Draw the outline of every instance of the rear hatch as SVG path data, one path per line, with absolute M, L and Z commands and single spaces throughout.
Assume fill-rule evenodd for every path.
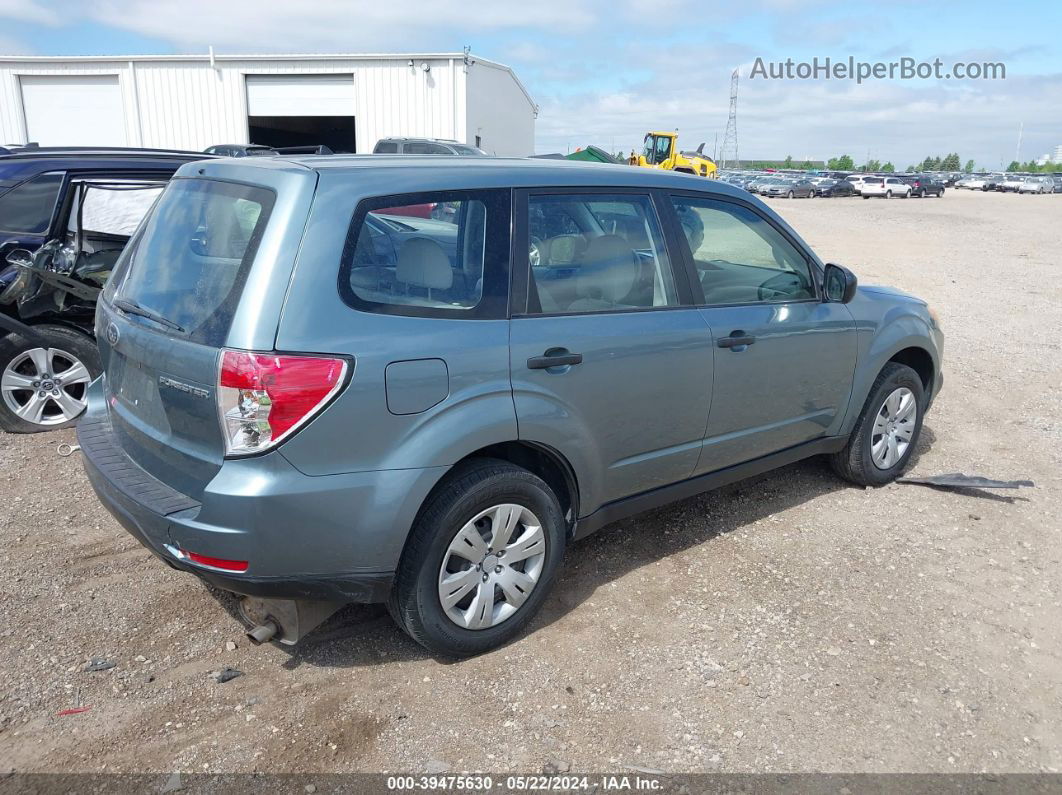
M 286 198 L 276 175 L 265 169 L 232 168 L 246 176 L 265 178 L 262 185 L 210 177 L 213 170 L 228 178 L 225 169 L 196 164 L 193 178 L 178 177 L 171 182 L 127 248 L 98 306 L 96 330 L 105 372 L 104 390 L 112 425 L 123 450 L 149 474 L 197 500 L 221 466 L 226 451 L 217 402 L 218 367 L 223 347 L 270 350 L 297 243 L 285 240 L 283 216 L 306 215 L 314 182 L 310 183 L 308 197 L 297 186 Z

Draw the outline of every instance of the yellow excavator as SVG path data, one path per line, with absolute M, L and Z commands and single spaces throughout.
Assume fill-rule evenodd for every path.
M 632 154 L 628 164 L 643 167 L 656 168 L 713 178 L 717 177 L 717 167 L 714 161 L 703 154 L 704 143 L 701 144 L 695 152 L 682 152 L 678 150 L 677 139 L 677 132 L 662 132 L 658 131 L 645 134 L 643 152 L 639 155 Z

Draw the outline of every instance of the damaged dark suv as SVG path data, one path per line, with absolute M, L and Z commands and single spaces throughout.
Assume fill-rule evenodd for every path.
M 36 432 L 70 425 L 84 410 L 87 385 L 101 370 L 92 330 L 97 297 L 122 249 L 170 177 L 183 164 L 208 157 L 199 153 L 133 149 L 59 149 L 42 148 L 0 153 L 0 312 L 32 327 L 34 337 L 13 333 L 0 337 L 0 429 L 11 432 Z

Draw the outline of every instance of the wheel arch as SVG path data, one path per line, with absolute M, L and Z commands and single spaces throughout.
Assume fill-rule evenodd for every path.
M 938 359 L 939 353 L 933 350 L 931 329 L 928 323 L 918 315 L 901 307 L 896 307 L 886 315 L 885 321 L 874 336 L 869 349 L 860 353 L 848 407 L 839 431 L 843 435 L 850 434 L 856 423 L 874 382 L 884 367 L 891 362 L 903 364 L 912 368 L 918 374 L 927 395 L 932 400 L 940 365 Z
M 454 463 L 449 472 L 439 480 L 424 500 L 421 507 L 429 502 L 432 497 L 453 472 L 470 462 L 480 459 L 503 460 L 530 471 L 546 482 L 558 497 L 569 534 L 573 531 L 579 508 L 579 493 L 578 482 L 572 465 L 560 452 L 547 445 L 524 440 L 510 440 L 485 446 L 469 453 Z
M 912 345 L 899 350 L 888 359 L 886 363 L 893 362 L 908 366 L 918 374 L 927 395 L 931 393 L 934 382 L 936 367 L 932 356 L 925 347 Z

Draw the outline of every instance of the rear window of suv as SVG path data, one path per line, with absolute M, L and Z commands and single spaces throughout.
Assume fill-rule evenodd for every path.
M 123 300 L 160 318 L 163 322 L 137 316 L 137 320 L 215 347 L 224 344 L 246 276 L 271 212 L 275 196 L 271 190 L 261 187 L 202 179 L 175 179 L 169 184 L 129 250 L 112 300 Z

